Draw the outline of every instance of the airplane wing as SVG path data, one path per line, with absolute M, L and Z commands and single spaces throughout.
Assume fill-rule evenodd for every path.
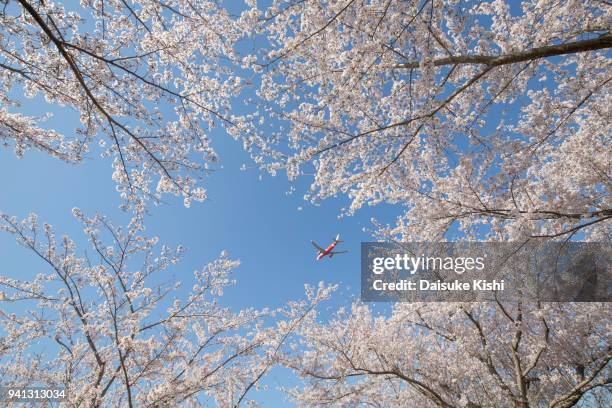
M 348 250 L 345 250 L 341 251 L 334 251 L 330 252 L 330 255 L 333 255 L 340 254 L 348 252 Z
M 325 252 L 325 250 L 316 243 L 313 241 L 311 241 L 312 245 L 316 248 L 319 253 Z

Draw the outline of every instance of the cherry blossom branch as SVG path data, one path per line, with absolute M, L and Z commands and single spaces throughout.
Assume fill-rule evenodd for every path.
M 439 67 L 449 65 L 485 65 L 489 67 L 495 67 L 557 56 L 584 52 L 607 49 L 612 47 L 612 36 L 609 32 L 592 39 L 584 40 L 554 45 L 550 45 L 538 47 L 518 52 L 498 55 L 494 56 L 486 55 L 460 55 L 441 58 L 433 60 L 433 65 Z M 415 61 L 396 65 L 395 68 L 412 69 L 417 69 L 421 66 L 420 62 Z

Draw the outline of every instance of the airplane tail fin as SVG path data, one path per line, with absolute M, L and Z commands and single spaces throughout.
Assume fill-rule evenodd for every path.
M 336 242 L 342 242 L 344 241 L 340 240 L 340 234 L 337 234 L 336 238 L 335 239 Z

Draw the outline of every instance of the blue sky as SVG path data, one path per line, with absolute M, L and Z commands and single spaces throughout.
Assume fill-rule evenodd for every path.
M 317 206 L 304 201 L 302 197 L 308 186 L 306 179 L 296 183 L 296 192 L 288 195 L 289 183 L 284 175 L 272 177 L 254 168 L 240 145 L 219 129 L 213 136 L 220 160 L 217 170 L 204 180 L 209 199 L 203 203 L 193 203 L 191 208 L 184 208 L 180 199 L 165 195 L 166 204 L 150 207 L 150 214 L 146 220 L 147 234 L 159 236 L 162 243 L 172 245 L 181 244 L 189 250 L 177 272 L 189 274 L 200 265 L 217 257 L 223 248 L 243 263 L 236 275 L 239 281 L 234 294 L 228 294 L 227 299 L 237 306 L 272 306 L 303 295 L 303 283 L 315 284 L 322 280 L 350 285 L 356 294 L 359 282 L 359 244 L 371 237 L 362 229 L 371 227 L 371 217 L 391 222 L 399 212 L 388 206 L 365 208 L 355 216 L 339 218 L 340 210 L 348 201 L 344 198 L 330 199 Z M 87 215 L 97 212 L 108 214 L 115 223 L 126 222 L 130 215 L 119 210 L 120 199 L 111 176 L 110 160 L 101 158 L 94 152 L 80 165 L 67 164 L 36 151 L 30 151 L 20 160 L 9 147 L 0 151 L 0 181 L 3 187 L 0 196 L 0 208 L 2 212 L 22 218 L 31 212 L 38 213 L 40 222 L 50 222 L 59 234 L 66 232 L 86 248 L 79 225 L 71 216 L 71 209 L 77 206 Z M 309 241 L 314 240 L 326 247 L 338 232 L 346 241 L 340 249 L 349 249 L 350 253 L 320 262 L 315 261 L 315 252 Z M 19 266 L 28 253 L 18 249 L 12 238 L 2 234 L 0 250 L 5 271 L 8 265 Z M 67 134 L 72 133 L 77 119 L 69 112 L 57 111 L 47 125 Z M 34 101 L 26 110 L 42 111 L 43 107 L 39 101 Z M 244 172 L 239 169 L 244 162 L 251 167 Z

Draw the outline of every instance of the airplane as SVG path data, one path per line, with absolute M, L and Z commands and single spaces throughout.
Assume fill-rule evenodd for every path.
M 322 260 L 326 256 L 332 257 L 337 254 L 344 253 L 348 252 L 348 250 L 338 251 L 333 251 L 333 250 L 339 242 L 344 242 L 340 239 L 340 235 L 338 234 L 332 243 L 325 249 L 324 249 L 315 242 L 311 241 L 312 245 L 318 250 L 317 260 Z

